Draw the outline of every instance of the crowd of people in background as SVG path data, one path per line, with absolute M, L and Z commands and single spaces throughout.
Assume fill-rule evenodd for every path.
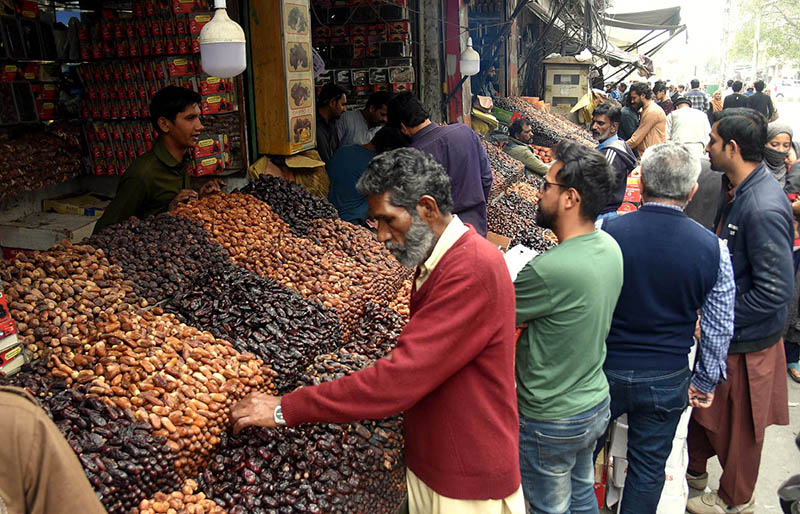
M 620 513 L 655 513 L 664 483 L 664 469 L 683 410 L 695 407 L 688 429 L 689 486 L 703 491 L 708 484 L 707 460 L 717 455 L 723 470 L 718 490 L 692 498 L 686 508 L 694 514 L 755 513 L 754 493 L 766 426 L 789 423 L 786 374 L 800 383 L 797 276 L 800 248 L 795 216 L 800 216 L 800 151 L 789 126 L 781 122 L 762 81 L 756 81 L 749 96 L 737 80 L 710 96 L 695 78 L 687 86 L 639 81 L 607 88 L 609 100 L 595 107 L 590 130 L 599 143 L 595 149 L 563 142 L 554 149 L 555 162 L 545 165 L 531 148 L 533 125 L 523 118 L 511 123 L 504 151 L 544 180 L 538 195 L 537 225 L 552 230 L 561 242 L 526 265 L 514 279 L 515 326 L 523 328 L 515 349 L 515 392 L 500 375 L 493 378 L 499 404 L 478 406 L 486 420 L 509 420 L 508 404 L 518 407 L 519 434 L 498 429 L 490 443 L 515 466 L 499 466 L 479 452 L 464 462 L 484 472 L 482 487 L 472 484 L 468 470 L 452 468 L 448 483 L 419 449 L 436 453 L 446 466 L 461 451 L 434 449 L 415 430 L 436 430 L 416 416 L 431 416 L 434 403 L 446 412 L 463 397 L 456 387 L 479 388 L 474 372 L 489 362 L 508 370 L 506 326 L 481 336 L 470 356 L 452 346 L 453 338 L 428 323 L 448 310 L 436 295 L 452 296 L 477 313 L 490 304 L 502 321 L 497 290 L 486 289 L 492 300 L 467 290 L 485 288 L 479 276 L 459 285 L 432 269 L 443 265 L 455 278 L 465 272 L 447 255 L 467 249 L 495 275 L 498 265 L 473 235 L 487 237 L 487 208 L 492 176 L 479 136 L 465 124 L 436 124 L 414 94 L 374 94 L 364 109 L 343 114 L 347 93 L 332 84 L 323 87 L 318 99 L 318 146 L 331 178 L 330 199 L 346 220 L 362 225 L 375 218 L 378 237 L 406 265 L 419 271 L 411 301 L 433 302 L 413 317 L 398 346 L 397 376 L 415 377 L 431 356 L 407 362 L 405 342 L 433 334 L 460 364 L 448 368 L 443 394 L 419 390 L 413 401 L 377 392 L 387 364 L 324 390 L 289 395 L 286 422 L 353 420 L 367 412 L 362 405 L 335 406 L 346 390 L 382 400 L 369 415 L 386 415 L 416 404 L 407 414 L 409 501 L 424 513 L 432 505 L 472 502 L 469 512 L 520 512 L 523 495 L 532 512 L 598 512 L 593 489 L 595 460 L 606 439 L 610 423 L 622 414 L 628 414 L 628 467 Z M 635 213 L 619 215 L 629 176 L 638 167 L 643 204 Z M 263 408 L 280 408 L 280 398 L 259 399 Z M 437 415 L 431 423 L 449 431 L 450 421 Z M 245 418 L 259 406 L 249 402 L 240 408 Z M 691 366 L 686 357 L 697 343 L 697 362 Z M 435 280 L 437 292 L 422 284 Z M 446 176 L 448 195 L 440 190 Z

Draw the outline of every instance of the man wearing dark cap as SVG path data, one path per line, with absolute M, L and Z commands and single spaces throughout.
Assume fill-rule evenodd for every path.
M 346 91 L 337 85 L 329 83 L 323 86 L 317 99 L 316 134 L 316 140 L 317 150 L 322 160 L 327 163 L 340 145 L 339 137 L 334 122 L 340 118 L 345 111 L 345 105 L 347 101 Z

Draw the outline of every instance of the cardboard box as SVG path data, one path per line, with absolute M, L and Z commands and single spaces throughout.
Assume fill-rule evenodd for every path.
M 101 195 L 93 193 L 83 193 L 85 194 L 66 195 L 43 201 L 43 211 L 84 216 L 100 217 L 104 213 L 104 209 L 109 205 L 111 198 Z
M 499 247 L 504 252 L 508 249 L 511 239 L 507 237 L 489 231 L 487 234 L 487 238 L 489 242 Z
M 195 159 L 201 159 L 212 156 L 220 156 L 226 149 L 226 142 L 229 147 L 228 138 L 227 134 L 214 134 L 212 135 L 208 135 L 200 139 L 193 149 L 193 155 Z
M 55 213 L 40 212 L 15 220 L 3 223 L 0 227 L 0 246 L 36 250 L 48 250 L 64 239 L 67 239 L 74 243 L 81 241 L 92 234 L 96 219 L 92 217 Z

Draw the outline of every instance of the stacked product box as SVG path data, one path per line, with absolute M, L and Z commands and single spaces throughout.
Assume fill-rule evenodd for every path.
M 411 51 L 411 23 L 405 1 L 372 4 L 361 0 L 351 0 L 347 2 L 336 2 L 313 10 L 312 23 L 312 35 L 314 45 L 326 63 L 327 71 L 317 79 L 317 90 L 326 83 L 333 82 L 349 91 L 348 103 L 358 107 L 364 104 L 369 95 L 375 92 L 384 91 L 395 93 L 412 90 L 415 79 Z
M 7 375 L 11 375 L 20 369 L 22 365 L 26 362 L 26 358 L 23 347 L 17 337 L 17 329 L 14 320 L 11 318 L 5 295 L 0 289 L 0 373 Z

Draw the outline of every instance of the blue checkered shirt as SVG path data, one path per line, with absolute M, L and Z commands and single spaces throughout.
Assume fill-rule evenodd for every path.
M 716 385 L 726 380 L 726 360 L 730 342 L 734 332 L 734 310 L 736 291 L 734 276 L 729 251 L 727 245 L 723 240 L 719 240 L 720 250 L 720 260 L 716 283 L 707 296 L 701 308 L 700 324 L 701 328 L 701 336 L 698 347 L 698 354 L 691 384 L 704 393 L 713 392 Z M 674 210 L 683 211 L 681 207 L 675 205 L 649 202 L 644 205 L 656 205 Z
M 708 111 L 710 107 L 710 103 L 709 96 L 704 92 L 698 89 L 692 89 L 683 95 L 691 101 L 692 108 L 700 110 L 704 112 Z

